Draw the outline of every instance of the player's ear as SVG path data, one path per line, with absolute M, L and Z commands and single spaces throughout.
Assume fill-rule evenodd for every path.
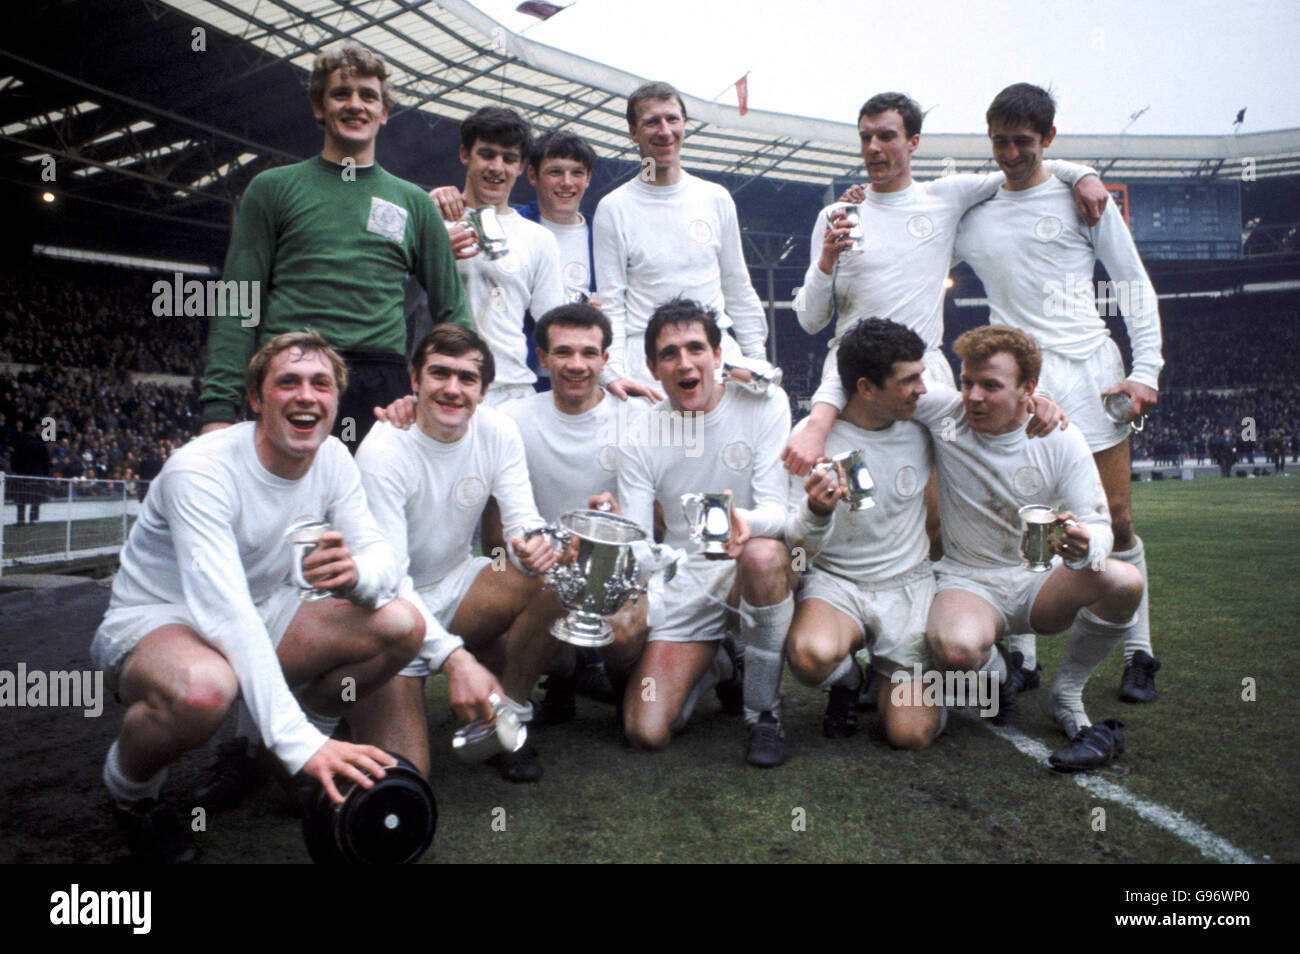
M 468 166 L 470 159 L 470 151 L 462 144 L 459 149 L 459 157 L 462 164 Z
M 527 167 L 527 176 L 529 184 L 535 188 L 537 187 L 538 179 L 537 171 L 530 163 Z
M 543 348 L 539 346 L 535 348 L 536 355 L 540 366 L 549 370 L 549 367 L 547 363 L 548 352 Z
M 1042 143 L 1043 148 L 1045 149 L 1050 146 L 1053 141 L 1056 134 L 1056 127 L 1053 125 L 1048 132 L 1043 138 Z

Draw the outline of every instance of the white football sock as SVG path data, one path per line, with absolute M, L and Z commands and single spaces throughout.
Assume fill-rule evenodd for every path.
M 864 677 L 861 667 L 857 663 L 852 653 L 844 657 L 833 671 L 823 682 L 819 684 L 819 688 L 840 687 L 853 690 L 860 688 Z
M 1081 728 L 1091 724 L 1082 704 L 1082 693 L 1087 680 L 1130 627 L 1131 622 L 1113 623 L 1102 620 L 1085 607 L 1080 610 L 1068 633 L 1066 650 L 1049 692 L 1041 701 L 1044 711 L 1058 721 L 1067 735 L 1071 737 Z
M 1037 638 L 1035 634 L 1029 633 L 1010 636 L 1007 639 L 1009 649 L 1014 652 L 1019 651 L 1023 657 L 1022 668 L 1032 672 L 1036 669 L 1037 664 L 1036 653 L 1036 644 Z
M 503 697 L 506 707 L 517 716 L 520 723 L 528 723 L 532 721 L 534 716 L 534 708 L 530 699 L 525 705 L 519 703 L 507 696 Z
M 1125 635 L 1124 657 L 1126 665 L 1139 649 L 1153 656 L 1150 633 L 1148 596 L 1149 590 L 1148 576 L 1143 542 L 1135 535 L 1133 548 L 1122 552 L 1112 552 L 1112 557 L 1135 567 L 1141 573 L 1143 581 L 1143 594 L 1135 616 L 1135 621 Z
M 716 653 L 709 666 L 691 690 L 683 705 L 681 718 L 683 725 L 689 720 L 701 696 L 721 682 L 731 678 L 734 671 L 731 661 L 720 641 Z
M 783 600 L 775 604 L 764 606 L 753 606 L 742 598 L 740 603 L 742 636 L 746 645 L 744 679 L 744 712 L 747 725 L 753 725 L 763 711 L 777 711 L 780 699 L 780 684 L 784 662 L 784 643 L 793 618 L 794 606 L 793 596 L 788 594 Z
M 135 803 L 145 799 L 158 799 L 168 771 L 166 766 L 152 777 L 142 782 L 138 782 L 126 777 L 120 765 L 118 741 L 115 739 L 107 753 L 102 774 L 102 778 L 112 797 L 119 807 L 128 809 Z

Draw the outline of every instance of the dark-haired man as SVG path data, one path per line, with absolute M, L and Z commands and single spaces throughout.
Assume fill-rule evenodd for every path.
M 662 748 L 685 723 L 701 691 L 731 677 L 729 658 L 718 650 L 732 612 L 738 615 L 745 652 L 743 705 L 749 730 L 746 753 L 748 763 L 762 768 L 783 764 L 790 755 L 780 724 L 779 705 L 784 642 L 793 610 L 790 553 L 780 539 L 785 520 L 786 479 L 777 456 L 788 435 L 790 416 L 787 395 L 778 387 L 760 394 L 715 380 L 722 361 L 722 335 L 712 311 L 695 302 L 676 299 L 656 309 L 642 337 L 649 369 L 668 397 L 649 412 L 641 438 L 630 433 L 617 447 L 619 499 L 624 515 L 652 534 L 656 499 L 663 504 L 667 545 L 697 551 L 680 499 L 687 493 L 732 493 L 730 537 L 726 545 L 727 559 L 711 560 L 696 552 L 664 587 L 663 620 L 653 619 L 647 643 L 636 662 L 624 698 L 624 729 L 632 745 L 644 749 Z
M 519 428 L 500 411 L 483 403 L 494 378 L 494 356 L 486 341 L 470 330 L 443 324 L 424 338 L 413 355 L 410 379 L 416 398 L 416 426 L 406 430 L 384 423 L 377 424 L 358 451 L 357 460 L 369 505 L 410 575 L 418 595 L 434 618 L 501 676 L 505 702 L 524 723 L 532 718 L 532 705 L 526 701 L 539 670 L 527 660 L 554 650 L 548 634 L 542 639 L 521 615 L 540 587 L 536 575 L 556 562 L 546 538 L 526 534 L 543 523 L 534 504 Z M 353 725 L 379 738 L 427 772 L 428 758 L 422 678 L 445 667 L 445 643 L 427 645 L 389 688 L 395 698 L 386 711 L 401 711 L 401 717 L 378 725 L 356 718 Z M 471 557 L 472 538 L 490 496 L 499 500 L 509 553 Z M 533 749 L 495 756 L 497 768 L 511 781 L 530 782 L 541 778 L 541 766 Z M 487 698 L 481 677 L 467 687 L 480 699 Z M 453 678 L 451 699 L 455 705 L 460 689 Z
M 833 470 L 814 471 L 803 481 L 791 475 L 785 542 L 808 563 L 786 649 L 792 672 L 803 683 L 831 690 L 822 731 L 828 738 L 844 738 L 856 732 L 859 694 L 866 677 L 853 656 L 858 649 L 868 648 L 879 687 L 875 702 L 891 745 L 908 749 L 925 748 L 941 729 L 942 706 L 927 706 L 904 690 L 898 705 L 893 690 L 931 667 L 926 639 L 926 620 L 936 587 L 929 561 L 923 490 L 932 465 L 929 434 L 911 419 L 926 388 L 923 381 L 925 344 L 915 332 L 893 321 L 871 318 L 854 325 L 839 343 L 837 358 L 841 381 L 849 382 L 849 398 L 827 437 L 826 454 L 860 451 L 875 487 L 873 508 L 856 513 L 836 504 L 846 493 Z
M 682 96 L 668 83 L 656 82 L 640 86 L 627 100 L 628 133 L 642 156 L 642 172 L 605 196 L 596 209 L 594 235 L 598 293 L 614 330 L 609 376 L 627 376 L 653 390 L 654 384 L 642 352 L 644 331 L 655 308 L 677 295 L 695 300 L 717 312 L 719 325 L 733 331 L 724 338 L 728 359 L 738 354 L 765 364 L 766 318 L 745 266 L 735 205 L 725 188 L 688 174 L 681 166 L 681 148 L 685 133 L 686 111 Z
M 310 76 L 309 93 L 313 111 L 325 134 L 321 154 L 306 161 L 262 172 L 251 181 L 241 201 L 222 278 L 252 292 L 255 314 L 210 316 L 208 365 L 201 397 L 203 432 L 230 425 L 240 416 L 243 371 L 259 339 L 310 326 L 346 359 L 354 383 L 340 406 L 335 431 L 353 451 L 374 421 L 373 407 L 384 406 L 406 391 L 407 334 L 404 313 L 404 278 L 411 273 L 428 293 L 432 322 L 471 323 L 447 234 L 424 190 L 385 171 L 375 161 L 375 140 L 394 102 L 384 60 L 354 43 L 319 55 Z
M 941 351 L 944 288 L 959 220 L 966 209 L 994 194 L 1002 176 L 951 175 L 920 184 L 912 179 L 911 158 L 919 144 L 923 115 L 918 103 L 900 92 L 873 95 L 861 108 L 857 121 L 862 155 L 870 188 L 854 187 L 851 198 L 859 205 L 864 248 L 851 253 L 850 227 L 844 221 L 841 202 L 821 210 L 810 237 L 810 265 L 794 301 L 795 313 L 806 332 L 817 333 L 837 311 L 836 336 L 841 336 L 858 321 L 873 316 L 894 320 L 916 331 L 926 343 L 926 380 L 953 386 L 951 370 Z M 807 424 L 782 455 L 788 469 L 803 476 L 821 453 L 825 436 L 846 399 L 831 347 Z M 1080 201 L 1097 217 L 1107 197 L 1099 179 L 1086 167 L 1058 163 L 1056 172 L 1080 192 Z
M 1101 766 L 1124 749 L 1117 723 L 1092 724 L 1083 707 L 1082 690 L 1090 675 L 1131 626 L 1144 589 L 1141 575 L 1133 566 L 1108 557 L 1113 539 L 1104 489 L 1083 434 L 1073 425 L 1034 441 L 1027 438 L 1032 399 L 1041 367 L 1041 352 L 1031 336 L 1004 326 L 983 326 L 960 336 L 953 349 L 963 359 L 960 395 L 938 386 L 920 402 L 916 417 L 939 438 L 934 442 L 944 554 L 935 567 L 939 586 L 928 619 L 927 636 L 938 668 L 956 671 L 988 670 L 997 674 L 1002 690 L 1001 715 L 1015 721 L 1021 676 L 993 646 L 1004 635 L 1027 632 L 1049 635 L 1069 629 L 1065 654 L 1043 705 L 1072 742 L 1052 755 L 1052 766 L 1068 771 Z M 1041 574 L 1021 566 L 1021 508 L 1037 504 L 1058 512 L 1062 526 L 1060 535 L 1051 537 L 1051 548 L 1065 563 Z
M 991 200 L 971 209 L 960 222 L 954 254 L 974 268 L 988 295 L 992 321 L 1031 333 L 1043 350 L 1043 368 L 1038 388 L 1062 406 L 1086 437 L 1105 488 L 1115 541 L 1113 557 L 1133 565 L 1147 579 L 1144 546 L 1133 530 L 1130 496 L 1130 423 L 1157 405 L 1162 340 L 1157 297 L 1120 213 L 1111 203 L 1098 223 L 1086 228 L 1074 214 L 1070 192 L 1046 171 L 1043 156 L 1055 138 L 1055 102 L 1048 91 L 1023 82 L 1001 90 L 985 114 L 994 157 L 1007 179 Z M 1145 589 L 1138 622 L 1127 635 L 1120 699 L 1129 702 L 1155 701 L 1154 675 L 1161 665 L 1152 655 L 1147 595 Z M 1105 266 L 1126 324 L 1133 355 L 1133 370 L 1125 377 L 1121 355 L 1098 312 L 1092 278 L 1097 260 Z M 1012 639 L 1012 648 L 1022 652 L 1027 673 L 1036 673 L 1035 640 L 1029 635 Z M 1128 398 L 1131 408 L 1126 419 L 1112 420 L 1102 402 L 1111 396 Z
M 527 312 L 540 315 L 565 302 L 556 240 L 548 230 L 516 213 L 509 204 L 510 193 L 532 150 L 531 126 L 514 110 L 489 105 L 474 112 L 461 125 L 460 159 L 466 170 L 465 184 L 458 197 L 449 196 L 445 188 L 434 192 L 457 251 L 457 268 L 464 283 L 476 331 L 490 344 L 499 375 L 487 401 L 490 407 L 532 395 L 536 376 L 528 365 L 528 348 L 524 325 Z M 494 259 L 477 246 L 472 233 L 460 219 L 466 209 L 492 207 L 507 241 L 508 253 Z
M 368 510 L 356 466 L 342 444 L 328 436 L 348 377 L 342 360 L 317 334 L 299 332 L 271 338 L 253 357 L 246 374 L 247 396 L 257 419 L 197 438 L 171 456 L 155 481 L 121 556 L 110 605 L 90 647 L 95 667 L 104 669 L 127 710 L 102 772 L 118 823 L 138 860 L 190 862 L 196 856 L 188 819 L 176 819 L 159 802 L 168 764 L 215 733 L 238 693 L 246 700 L 262 740 L 290 773 L 302 771 L 319 781 L 337 803 L 343 801 L 333 776 L 340 775 L 368 787 L 395 761 L 379 749 L 329 738 L 344 711 L 349 679 L 359 699 L 378 689 L 411 659 L 426 633 L 425 619 L 411 603 L 396 598 L 403 579 L 394 553 Z M 330 527 L 301 565 L 304 578 L 335 598 L 303 603 L 290 578 L 291 553 L 285 530 L 305 517 L 327 521 Z

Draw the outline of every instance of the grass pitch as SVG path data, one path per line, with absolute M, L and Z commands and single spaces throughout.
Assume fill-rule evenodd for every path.
M 916 754 L 889 750 L 873 713 L 855 738 L 832 742 L 819 735 L 825 695 L 799 685 L 786 673 L 785 724 L 794 756 L 785 767 L 763 772 L 744 765 L 742 720 L 723 717 L 711 696 L 703 700 L 687 731 L 661 753 L 637 753 L 624 746 L 610 708 L 580 699 L 577 720 L 536 735 L 547 774 L 537 786 L 510 786 L 487 767 L 466 767 L 453 760 L 448 745 L 455 726 L 439 679 L 429 689 L 435 789 L 441 812 L 437 837 L 425 862 L 621 861 L 626 862 L 1203 862 L 1209 859 L 1179 837 L 1043 768 L 975 721 L 955 717 L 932 748 Z M 1300 612 L 1296 531 L 1300 524 L 1300 479 L 1208 480 L 1134 485 L 1135 522 L 1147 548 L 1160 699 L 1155 705 L 1129 706 L 1116 699 L 1123 660 L 1116 651 L 1093 677 L 1084 699 L 1091 718 L 1123 719 L 1129 751 L 1100 774 L 1139 798 L 1165 806 L 1217 834 L 1258 861 L 1300 862 L 1300 824 L 1295 810 L 1299 652 L 1293 641 Z M 278 796 L 268 792 L 240 811 L 214 822 L 202 843 L 206 861 L 302 860 L 305 856 L 297 827 L 278 809 Z M 1054 750 L 1066 740 L 1038 708 L 1039 689 L 1023 696 L 1024 732 Z M 1039 641 L 1046 687 L 1063 650 L 1062 638 Z M 1105 829 L 1096 831 L 1097 807 L 1105 809 Z

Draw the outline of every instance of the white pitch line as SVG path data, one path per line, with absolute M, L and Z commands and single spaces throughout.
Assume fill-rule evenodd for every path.
M 1207 857 L 1223 863 L 1246 864 L 1258 864 L 1256 860 L 1223 838 L 1178 813 L 1159 804 L 1141 799 L 1121 786 L 1089 773 L 1076 773 L 1071 777 L 1081 787 L 1098 797 L 1115 802 L 1133 811 L 1141 817 L 1169 832 L 1198 850 Z M 959 710 L 964 717 L 982 724 L 990 731 L 1012 744 L 1021 752 L 1050 770 L 1049 751 L 1047 747 L 1018 729 L 994 725 L 968 710 Z

